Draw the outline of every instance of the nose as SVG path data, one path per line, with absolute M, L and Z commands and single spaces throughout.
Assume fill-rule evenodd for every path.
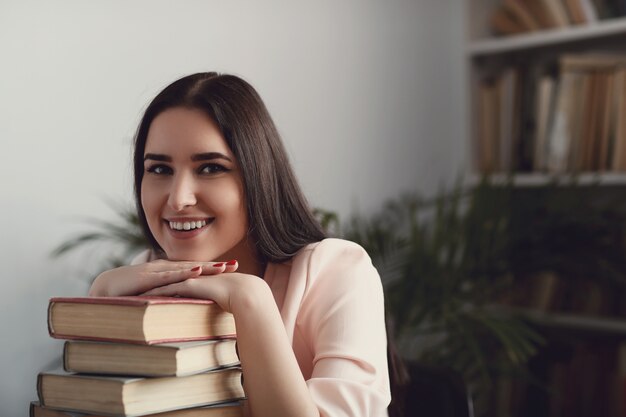
M 196 196 L 196 185 L 193 179 L 183 173 L 174 177 L 168 199 L 168 204 L 174 211 L 181 211 L 187 207 L 193 206 L 197 203 Z

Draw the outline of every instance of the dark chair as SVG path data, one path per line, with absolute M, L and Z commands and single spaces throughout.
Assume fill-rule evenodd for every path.
M 443 417 L 473 417 L 473 408 L 467 388 L 461 376 L 454 371 L 448 368 L 425 365 L 413 362 L 408 362 L 403 365 L 407 372 L 408 381 L 396 388 L 392 404 L 389 409 L 389 417 L 410 417 L 414 416 Z

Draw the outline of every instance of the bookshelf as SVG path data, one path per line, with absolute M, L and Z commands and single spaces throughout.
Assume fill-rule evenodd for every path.
M 513 316 L 520 318 L 529 322 L 540 328 L 551 330 L 566 331 L 579 337 L 592 336 L 601 336 L 615 338 L 626 339 L 626 320 L 614 318 L 610 318 L 594 315 L 587 315 L 572 313 L 551 313 L 537 309 L 494 306 L 493 309 L 501 314 Z
M 565 29 L 551 29 L 514 36 L 493 38 L 488 36 L 470 41 L 466 49 L 466 53 L 471 59 L 502 54 L 508 54 L 515 51 L 530 51 L 543 48 L 558 48 L 579 42 L 598 41 L 602 42 L 615 37 L 621 38 L 626 37 L 626 18 L 618 18 L 592 24 L 575 26 Z
M 626 17 L 603 18 L 599 13 L 596 22 L 533 31 L 507 36 L 494 35 L 489 22 L 494 12 L 505 0 L 467 0 L 464 4 L 466 21 L 464 49 L 467 105 L 465 133 L 472 164 L 466 183 L 471 186 L 480 183 L 486 173 L 490 185 L 512 184 L 524 190 L 518 192 L 519 198 L 531 199 L 551 186 L 567 188 L 575 184 L 575 193 L 582 193 L 581 198 L 603 198 L 613 193 L 626 193 L 626 165 L 616 163 L 612 153 L 620 149 L 626 154 L 626 149 L 616 146 L 620 131 L 611 125 L 610 134 L 604 133 L 610 144 L 598 163 L 570 165 L 566 168 L 557 168 L 545 163 L 537 164 L 538 153 L 536 144 L 537 130 L 541 123 L 536 108 L 527 111 L 519 121 L 510 116 L 496 116 L 499 126 L 491 131 L 485 130 L 485 83 L 491 83 L 500 89 L 508 69 L 520 66 L 526 71 L 503 89 L 495 90 L 499 101 L 487 109 L 513 108 L 517 111 L 525 106 L 524 100 L 537 103 L 539 92 L 529 98 L 511 98 L 512 84 L 531 79 L 532 89 L 538 88 L 540 76 L 550 76 L 554 81 L 551 106 L 557 106 L 559 98 L 559 84 L 563 75 L 562 57 L 589 54 L 600 54 L 626 57 Z M 545 342 L 527 368 L 536 380 L 534 384 L 504 381 L 500 384 L 508 388 L 494 391 L 494 409 L 490 415 L 507 415 L 511 417 L 526 415 L 551 417 L 589 415 L 626 416 L 626 402 L 619 404 L 626 396 L 626 310 L 620 303 L 619 314 L 610 316 L 574 310 L 535 309 L 520 305 L 495 308 L 504 315 L 513 315 L 528 323 L 544 336 Z M 492 150 L 490 158 L 499 160 L 499 164 L 485 168 L 485 153 L 479 148 L 485 145 L 485 135 L 493 142 L 496 136 L 500 147 Z M 626 121 L 626 103 L 615 111 L 614 104 L 626 98 L 610 98 L 604 112 L 600 111 L 598 118 L 606 114 L 623 114 Z M 607 81 L 605 94 L 610 94 L 612 84 Z M 593 4 L 613 0 L 588 0 Z M 548 122 L 543 122 L 547 132 L 552 128 Z M 505 146 L 507 135 L 514 138 Z M 626 60 L 615 67 L 626 67 Z M 547 0 L 561 2 L 564 6 L 567 0 Z M 544 132 L 545 140 L 549 140 L 549 134 Z
M 626 187 L 626 173 L 609 173 L 589 172 L 579 173 L 575 175 L 551 174 L 539 173 L 535 172 L 533 173 L 521 173 L 510 176 L 506 174 L 492 174 L 486 180 L 492 185 L 503 185 L 510 181 L 516 186 L 523 187 L 541 187 L 553 184 L 561 186 L 575 185 L 580 186 L 624 187 Z M 467 185 L 472 186 L 477 185 L 482 179 L 480 175 L 474 173 L 468 176 Z
M 531 186 L 542 173 L 549 175 L 542 182 L 549 181 L 553 174 L 598 173 L 601 178 L 606 175 L 608 183 L 615 184 L 615 172 L 626 172 L 626 124 L 618 121 L 626 117 L 626 93 L 616 92 L 623 81 L 619 77 L 619 84 L 614 83 L 618 69 L 626 68 L 626 17 L 599 20 L 593 23 L 572 25 L 562 28 L 536 30 L 514 35 L 497 36 L 492 33 L 490 19 L 494 11 L 503 4 L 504 0 L 470 0 L 464 5 L 467 19 L 465 51 L 468 106 L 466 132 L 471 151 L 472 172 L 517 173 L 532 173 Z M 575 97 L 570 93 L 566 102 L 561 100 L 561 80 L 565 78 L 562 57 L 587 55 L 592 53 L 624 57 L 624 62 L 615 62 L 615 73 L 600 80 L 586 81 L 591 86 Z M 597 110 L 590 110 L 581 103 L 576 113 L 568 107 L 568 116 L 574 114 L 567 122 L 567 132 L 563 133 L 563 102 L 587 103 Z M 582 76 L 572 86 L 572 91 L 582 91 Z M 580 98 L 597 97 L 604 105 Z M 584 120 L 574 126 L 570 120 Z M 596 69 L 588 69 L 588 74 L 596 74 Z M 607 115 L 605 122 L 594 121 Z M 519 182 L 526 183 L 527 177 Z M 621 118 L 612 115 L 623 114 Z

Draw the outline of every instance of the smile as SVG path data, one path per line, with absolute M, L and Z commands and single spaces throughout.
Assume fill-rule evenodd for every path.
M 212 218 L 207 220 L 189 221 L 180 222 L 170 221 L 166 222 L 169 224 L 170 229 L 177 231 L 189 231 L 199 229 L 206 226 L 208 222 L 210 224 L 213 219 Z

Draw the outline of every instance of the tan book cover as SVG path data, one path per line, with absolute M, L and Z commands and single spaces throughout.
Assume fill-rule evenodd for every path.
M 155 297 L 127 296 L 125 297 L 56 297 L 49 300 L 48 315 L 48 326 L 50 335 L 55 338 L 68 339 L 108 341 L 115 341 L 129 343 L 148 344 L 211 339 L 225 337 L 234 337 L 236 333 L 234 317 L 220 308 L 217 304 L 210 300 L 206 300 L 171 297 Z
M 121 375 L 156 376 L 185 376 L 239 364 L 235 339 L 219 339 L 221 340 L 198 341 L 144 345 L 120 343 L 77 341 L 66 341 L 64 345 L 63 359 L 64 369 L 69 372 Z
M 196 407 L 243 399 L 245 395 L 241 381 L 241 368 L 227 368 L 226 369 L 188 376 L 178 377 L 164 377 L 156 378 L 109 376 L 67 373 L 63 371 L 43 372 L 38 375 L 37 390 L 40 404 L 45 407 L 85 413 L 111 415 L 122 415 L 128 417 L 135 417 L 187 408 Z
M 231 402 L 209 406 L 188 408 L 161 413 L 147 415 L 151 417 L 243 417 L 243 401 L 238 402 Z M 31 402 L 29 414 L 30 417 L 107 417 L 103 415 L 90 414 L 54 409 L 42 406 L 37 402 Z

